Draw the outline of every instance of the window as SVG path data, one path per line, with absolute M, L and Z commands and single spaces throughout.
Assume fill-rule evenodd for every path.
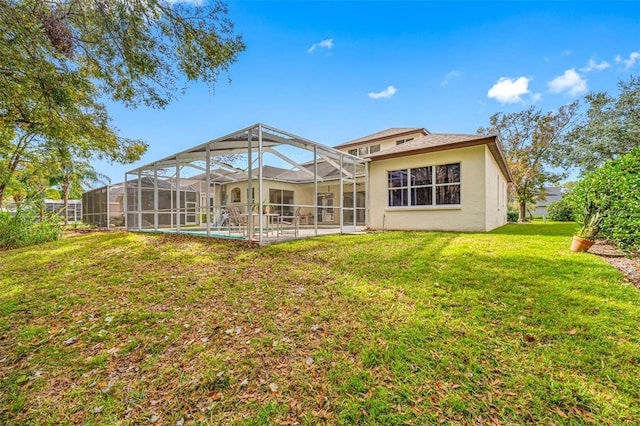
M 377 145 L 366 146 L 355 149 L 352 149 L 348 151 L 349 154 L 356 155 L 361 155 L 359 156 L 365 155 L 372 154 L 380 151 L 380 144 L 375 144 Z
M 408 139 L 404 139 L 398 140 L 396 142 L 396 146 L 403 144 L 412 140 L 414 139 L 412 138 L 406 138 Z
M 455 164 L 440 165 L 435 167 L 436 185 L 436 205 L 451 205 L 460 204 L 460 163 L 453 163 Z
M 388 207 L 447 205 L 460 205 L 460 163 L 449 164 L 391 171 L 388 172 Z
M 294 192 L 289 190 L 273 189 L 269 189 L 269 202 L 273 207 L 273 213 L 277 213 L 283 216 L 293 216 L 294 212 Z
M 393 207 L 400 206 L 408 206 L 408 171 L 406 170 L 388 171 L 388 180 L 389 196 L 388 205 Z
M 236 188 L 238 187 L 234 188 L 233 188 L 231 192 L 231 203 L 240 203 L 241 201 L 241 192 L 240 188 Z

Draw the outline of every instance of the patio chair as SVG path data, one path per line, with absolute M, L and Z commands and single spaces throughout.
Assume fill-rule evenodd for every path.
M 300 217 L 300 213 L 301 207 L 297 207 L 294 212 L 293 216 L 279 216 L 278 227 L 279 234 L 282 234 L 286 232 L 293 232 L 296 238 L 298 237 L 299 231 Z M 292 228 L 285 231 L 285 226 Z
M 241 229 L 243 235 L 247 234 L 245 230 L 247 222 L 247 216 L 242 216 L 238 207 L 233 206 L 229 206 L 225 208 L 229 214 L 229 222 L 228 222 L 230 226 L 234 225 Z
M 215 216 L 213 220 L 213 226 L 218 228 L 222 228 L 225 224 L 229 225 L 230 215 L 226 208 L 221 208 Z

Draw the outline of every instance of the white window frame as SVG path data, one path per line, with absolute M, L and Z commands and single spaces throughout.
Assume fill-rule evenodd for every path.
M 364 146 L 348 150 L 348 154 L 359 156 L 371 154 L 378 152 L 379 152 L 381 147 L 380 144 L 373 144 L 375 145 Z M 371 149 L 374 148 L 378 148 L 374 150 Z
M 462 162 L 447 162 L 447 163 L 428 165 L 403 169 L 386 170 L 387 182 L 386 208 L 390 210 L 415 209 L 451 209 L 460 208 L 462 204 Z M 456 204 L 437 204 L 437 188 L 456 185 L 460 187 L 459 192 L 460 203 Z M 460 177 L 459 182 L 437 183 L 437 167 L 442 166 L 453 165 L 458 164 L 460 171 L 459 173 Z M 431 167 L 431 174 L 432 178 L 430 184 L 422 185 L 411 185 L 411 169 L 425 168 Z M 412 189 L 420 188 L 431 187 L 431 204 L 412 204 Z M 407 189 L 407 205 L 395 206 L 389 205 L 389 191 Z M 399 187 L 389 187 L 389 174 L 395 172 L 405 172 L 407 177 L 407 185 Z
M 410 141 L 414 139 L 415 138 L 405 138 L 407 139 L 403 139 L 397 140 L 395 142 L 396 146 L 403 144 Z

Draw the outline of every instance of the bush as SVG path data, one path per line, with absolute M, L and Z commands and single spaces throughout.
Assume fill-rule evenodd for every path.
M 575 219 L 582 224 L 586 216 L 597 214 L 602 218 L 598 225 L 599 235 L 616 243 L 620 247 L 630 250 L 640 250 L 640 172 L 640 148 L 636 148 L 627 154 L 617 159 L 607 162 L 602 166 L 579 181 L 566 199 L 574 207 Z
M 573 207 L 564 199 L 560 199 L 562 200 L 555 201 L 551 203 L 547 206 L 547 210 L 549 219 L 555 221 L 574 221 L 574 216 Z
M 508 211 L 507 214 L 507 221 L 510 222 L 517 222 L 519 217 L 519 213 L 516 211 Z
M 46 216 L 44 220 L 40 221 L 35 213 L 29 208 L 18 210 L 14 216 L 7 213 L 0 213 L 0 249 L 16 248 L 28 245 L 57 240 L 61 236 L 62 227 L 59 216 L 55 215 Z

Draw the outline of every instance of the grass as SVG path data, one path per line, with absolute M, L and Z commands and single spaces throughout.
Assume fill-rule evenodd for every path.
M 631 424 L 640 422 L 640 326 L 640 291 L 627 284 L 616 270 L 593 255 L 571 253 L 568 248 L 575 224 L 508 225 L 488 234 L 396 232 L 308 239 L 256 249 L 237 242 L 176 235 L 117 233 L 88 234 L 41 245 L 0 252 L 0 424 L 175 424 L 183 419 L 186 424 L 399 424 L 460 423 Z

